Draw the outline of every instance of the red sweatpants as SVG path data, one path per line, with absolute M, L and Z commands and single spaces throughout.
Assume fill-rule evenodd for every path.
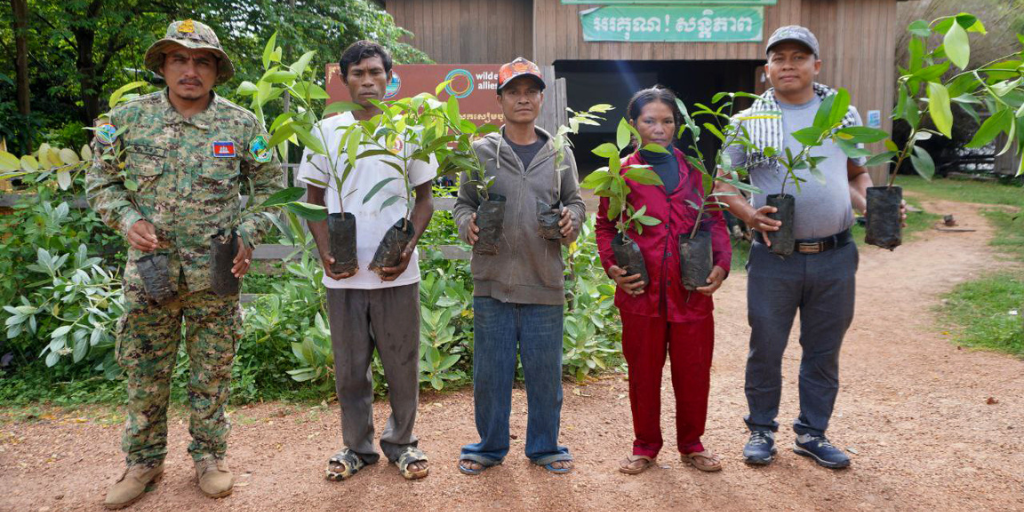
M 629 391 L 635 436 L 633 454 L 656 457 L 663 445 L 660 423 L 662 373 L 667 354 L 671 361 L 671 375 L 676 405 L 676 432 L 679 451 L 683 454 L 704 451 L 701 438 L 705 430 L 714 339 L 714 320 L 712 314 L 700 321 L 685 323 L 671 323 L 663 319 L 622 313 L 623 333 L 623 353 L 628 365 Z

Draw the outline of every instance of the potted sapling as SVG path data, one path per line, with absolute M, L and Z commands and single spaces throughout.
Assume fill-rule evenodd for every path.
M 330 95 L 314 80 L 315 70 L 309 66 L 315 52 L 307 52 L 289 66 L 282 63 L 282 48 L 276 45 L 276 32 L 268 41 L 263 54 L 264 73 L 257 83 L 245 81 L 240 84 L 237 91 L 239 95 L 252 97 L 251 108 L 261 123 L 266 124 L 264 107 L 268 102 L 284 97 L 290 98 L 293 108 L 277 116 L 269 127 L 271 138 L 267 146 L 278 149 L 279 154 L 286 155 L 289 143 L 303 146 L 315 157 L 322 157 L 328 168 L 323 169 L 313 160 L 314 165 L 327 177 L 328 182 L 310 179 L 313 184 L 326 189 L 341 190 L 351 168 L 341 169 L 338 161 L 332 158 L 324 143 L 328 138 L 320 121 L 330 116 L 363 109 L 358 104 L 342 101 L 333 102 L 320 109 L 321 102 L 328 99 Z M 287 207 L 308 221 L 322 221 L 326 216 L 330 253 L 334 260 L 330 270 L 337 274 L 354 274 L 358 269 L 355 217 L 339 206 L 339 213 L 327 214 L 317 207 L 304 203 L 294 206 L 290 202 Z M 348 144 L 344 138 L 340 144 Z
M 782 256 L 789 256 L 795 249 L 794 223 L 795 217 L 795 196 L 786 193 L 786 186 L 791 183 L 799 195 L 800 185 L 807 180 L 798 175 L 798 171 L 805 170 L 823 185 L 827 180 L 818 166 L 827 157 L 810 155 L 813 149 L 819 147 L 826 141 L 831 140 L 850 158 L 870 157 L 872 153 L 859 144 L 877 142 L 887 137 L 885 132 L 877 129 L 853 125 L 854 118 L 850 113 L 850 97 L 847 90 L 840 88 L 822 100 L 811 126 L 792 133 L 793 138 L 802 145 L 801 149 L 795 154 L 788 148 L 781 150 L 771 147 L 756 148 L 767 158 L 775 160 L 782 169 L 783 177 L 780 193 L 766 196 L 766 204 L 778 210 L 768 216 L 782 223 L 778 231 L 764 233 L 771 244 L 770 249 L 772 253 Z M 748 118 L 764 113 L 749 109 L 740 115 Z
M 727 95 L 728 101 L 714 110 L 702 104 L 695 104 L 699 108 L 691 117 L 684 103 L 677 98 L 676 101 L 684 121 L 678 132 L 677 138 L 681 140 L 686 131 L 690 131 L 692 138 L 690 148 L 696 156 L 684 155 L 690 165 L 701 173 L 702 191 L 696 191 L 698 201 L 686 200 L 687 204 L 697 212 L 693 227 L 689 233 L 680 234 L 677 241 L 679 250 L 682 285 L 690 292 L 707 285 L 707 280 L 713 269 L 713 249 L 710 228 L 711 212 L 724 210 L 728 206 L 720 201 L 720 197 L 733 196 L 734 192 L 714 192 L 715 181 L 727 183 L 740 190 L 755 194 L 762 193 L 760 189 L 742 182 L 741 177 L 746 175 L 745 168 L 733 166 L 723 150 L 729 144 L 750 144 L 746 130 L 741 123 L 734 123 L 732 113 L 735 97 L 746 93 L 719 93 L 713 99 L 714 104 Z M 715 156 L 715 168 L 724 171 L 720 174 L 707 168 L 704 155 L 698 146 L 704 131 L 694 120 L 695 116 L 710 116 L 712 120 L 704 124 L 704 128 L 718 138 L 722 144 Z M 734 119 L 740 121 L 747 120 L 743 115 Z M 728 113 L 722 112 L 728 108 Z
M 479 200 L 479 205 L 476 212 L 475 223 L 479 229 L 477 242 L 473 245 L 472 253 L 479 255 L 497 255 L 499 251 L 499 244 L 502 237 L 506 203 L 506 196 L 488 191 L 494 185 L 494 176 L 486 176 L 486 169 L 481 165 L 470 167 L 467 173 L 470 179 L 467 183 L 475 192 Z
M 445 174 L 458 168 L 483 169 L 472 149 L 471 142 L 473 138 L 497 130 L 492 124 L 478 127 L 472 122 L 461 118 L 457 99 L 451 96 L 446 103 L 429 93 L 422 93 L 414 97 L 382 102 L 372 101 L 382 112 L 369 120 L 352 125 L 349 129 L 348 145 L 349 162 L 372 156 L 386 156 L 385 163 L 393 168 L 398 176 L 383 177 L 361 198 L 365 204 L 393 181 L 401 180 L 404 194 L 393 194 L 381 203 L 381 210 L 401 201 L 405 204 L 405 213 L 385 234 L 368 268 L 383 277 L 382 269 L 398 265 L 404 252 L 415 238 L 412 217 L 414 202 L 411 171 L 414 165 L 424 165 L 436 160 L 442 162 L 438 174 Z M 491 216 L 478 214 L 478 223 L 483 216 L 489 221 L 497 217 L 499 230 L 503 221 L 504 201 L 497 199 L 496 194 L 486 194 L 491 182 L 486 182 L 481 196 L 487 198 L 478 212 L 500 210 L 500 215 Z M 485 204 L 498 206 L 492 209 L 484 209 Z M 369 148 L 359 153 L 360 144 Z M 443 89 L 447 82 L 437 87 Z
M 552 140 L 555 152 L 555 172 L 553 176 L 553 182 L 552 193 L 553 201 L 549 203 L 541 199 L 537 199 L 538 234 L 542 238 L 549 240 L 559 240 L 563 238 L 560 226 L 562 205 L 560 199 L 562 174 L 567 168 L 564 164 L 564 148 L 573 147 L 568 134 L 578 134 L 581 125 L 590 125 L 597 126 L 604 118 L 599 115 L 613 109 L 612 105 L 602 104 L 591 106 L 588 110 L 577 112 L 567 108 L 572 115 L 568 120 L 568 124 L 559 126 Z
M 430 104 L 438 103 L 442 106 L 433 117 L 438 130 L 442 124 L 449 130 L 446 135 L 435 139 L 430 148 L 439 163 L 438 176 L 458 174 L 463 171 L 468 179 L 465 183 L 476 195 L 479 201 L 475 223 L 479 229 L 477 242 L 473 245 L 472 252 L 477 255 L 497 255 L 502 237 L 505 212 L 506 196 L 488 191 L 494 184 L 494 177 L 487 175 L 486 170 L 472 146 L 473 140 L 499 130 L 495 125 L 485 124 L 478 127 L 470 121 L 461 117 L 457 99 L 451 96 L 446 103 L 441 103 L 434 98 L 426 98 L 426 102 Z M 435 94 L 439 94 L 450 81 L 438 85 Z
M 639 235 L 645 226 L 655 226 L 660 224 L 662 220 L 646 215 L 646 206 L 637 209 L 627 201 L 631 190 L 626 180 L 645 185 L 664 185 L 661 180 L 649 165 L 630 165 L 624 169 L 621 165 L 623 152 L 632 148 L 635 152 L 640 149 L 638 144 L 634 147 L 632 139 L 641 140 L 640 136 L 626 120 L 622 119 L 617 127 L 615 143 L 608 142 L 597 147 L 592 152 L 600 157 L 608 159 L 608 165 L 594 171 L 584 179 L 580 186 L 594 191 L 595 196 L 609 199 L 608 220 L 615 222 L 617 233 L 611 243 L 618 267 L 626 271 L 625 276 L 640 275 L 640 281 L 647 283 L 649 279 L 644 259 L 638 245 L 628 236 L 631 230 Z M 664 153 L 666 149 L 657 144 L 649 144 L 642 149 Z
M 981 148 L 990 144 L 1001 134 L 1006 134 L 1006 142 L 997 155 L 1001 155 L 1013 148 L 1019 156 L 1024 135 L 1021 129 L 1024 114 L 1024 71 L 1021 67 L 1021 48 L 1004 57 L 970 69 L 970 49 L 969 33 L 985 34 L 986 30 L 979 18 L 967 13 L 943 17 L 930 22 L 919 20 L 910 24 L 909 59 L 897 82 L 898 100 L 891 119 L 909 125 L 909 135 L 906 143 L 901 149 L 891 140 L 885 140 L 886 151 L 872 158 L 867 165 L 889 165 L 886 185 L 868 188 L 865 243 L 892 250 L 902 243 L 902 188 L 895 185 L 896 174 L 908 158 L 915 171 L 927 181 L 935 174 L 935 165 L 928 152 L 916 143 L 936 135 L 952 138 L 953 118 L 951 106 L 955 104 L 973 118 L 980 126 L 966 147 Z M 942 37 L 942 44 L 929 49 L 928 44 L 934 34 Z M 928 128 L 923 123 L 926 112 L 935 128 Z M 1018 167 L 1017 176 L 1021 175 L 1024 168 L 1024 160 Z M 949 70 L 954 66 L 961 71 L 950 76 Z M 989 116 L 982 123 L 979 109 Z
M 325 208 L 299 201 L 306 191 L 300 187 L 288 187 L 275 193 L 259 204 L 251 204 L 240 210 L 231 227 L 222 228 L 210 238 L 210 285 L 213 292 L 220 296 L 236 296 L 240 291 L 241 280 L 231 272 L 237 255 L 239 238 L 244 243 L 249 244 L 249 234 L 239 228 L 243 220 L 253 215 L 261 215 L 267 217 L 274 224 L 275 209 L 283 207 L 305 219 L 313 221 L 322 221 L 328 216 Z M 253 185 L 249 182 L 250 192 L 249 201 L 256 197 Z M 140 273 L 144 269 L 140 265 Z

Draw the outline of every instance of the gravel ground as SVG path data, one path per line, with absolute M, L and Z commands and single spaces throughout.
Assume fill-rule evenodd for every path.
M 618 474 L 617 462 L 629 453 L 632 437 L 626 384 L 621 375 L 608 374 L 584 387 L 566 382 L 562 438 L 576 456 L 576 472 L 555 476 L 529 463 L 523 455 L 526 414 L 525 394 L 518 388 L 513 396 L 512 451 L 504 464 L 473 478 L 457 473 L 456 460 L 460 445 L 475 441 L 471 391 L 423 394 L 417 428 L 422 448 L 431 456 L 432 474 L 424 481 L 404 482 L 394 466 L 381 463 L 342 483 L 324 481 L 323 472 L 327 459 L 341 444 L 336 404 L 318 406 L 269 403 L 234 409 L 229 461 L 238 478 L 234 495 L 214 502 L 199 494 L 187 452 L 187 419 L 179 406 L 172 412 L 169 453 L 165 478 L 133 510 L 337 510 L 352 507 L 374 510 L 612 510 L 638 507 L 642 510 L 1024 510 L 1024 361 L 994 353 L 960 350 L 936 324 L 934 311 L 941 293 L 1002 263 L 985 242 L 994 234 L 971 204 L 931 201 L 924 205 L 929 211 L 953 214 L 970 233 L 925 232 L 894 252 L 862 247 L 856 319 L 843 348 L 841 390 L 829 437 L 850 452 L 854 464 L 846 471 L 828 471 L 788 450 L 794 434 L 786 427 L 779 433 L 780 456 L 770 468 L 744 466 L 740 454 L 745 439 L 743 373 L 749 331 L 745 321 L 746 277 L 736 272 L 716 297 L 717 337 L 706 445 L 723 456 L 724 471 L 705 475 L 678 462 L 670 435 L 657 467 L 637 477 Z M 102 406 L 74 409 L 49 409 L 35 418 L 0 413 L 0 510 L 101 510 L 105 490 L 120 474 L 123 460 L 119 448 L 121 412 Z M 800 347 L 793 337 L 784 362 L 785 387 L 779 421 L 785 426 L 797 415 L 796 384 Z M 673 432 L 671 388 L 665 371 L 663 429 Z M 374 416 L 380 430 L 390 408 L 380 401 Z

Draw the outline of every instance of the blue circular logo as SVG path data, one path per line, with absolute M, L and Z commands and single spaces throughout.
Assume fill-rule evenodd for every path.
M 462 69 L 455 69 L 447 74 L 445 81 L 449 82 L 445 90 L 448 94 L 458 99 L 464 98 L 471 94 L 474 88 L 474 83 L 472 75 L 466 70 Z

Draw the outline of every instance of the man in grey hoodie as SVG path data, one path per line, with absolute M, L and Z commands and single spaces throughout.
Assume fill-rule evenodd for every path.
M 544 82 L 536 65 L 520 57 L 500 68 L 497 95 L 506 122 L 499 133 L 492 133 L 474 143 L 474 149 L 493 182 L 488 193 L 507 197 L 502 236 L 495 255 L 473 254 L 471 265 L 474 282 L 474 386 L 475 418 L 480 442 L 463 446 L 459 463 L 460 472 L 473 475 L 502 462 L 509 449 L 509 418 L 517 355 L 522 359 L 528 402 L 528 417 L 525 452 L 532 462 L 558 474 L 572 471 L 572 457 L 566 447 L 557 445 L 563 392 L 561 388 L 564 293 L 562 246 L 576 240 L 585 214 L 574 158 L 567 144 L 558 159 L 551 134 L 535 126 L 543 101 Z M 479 228 L 475 223 L 480 196 L 465 174 L 453 214 L 462 239 L 473 246 L 478 240 Z M 559 227 L 561 239 L 552 240 L 542 237 L 538 228 L 538 201 L 557 207 L 561 203 Z

